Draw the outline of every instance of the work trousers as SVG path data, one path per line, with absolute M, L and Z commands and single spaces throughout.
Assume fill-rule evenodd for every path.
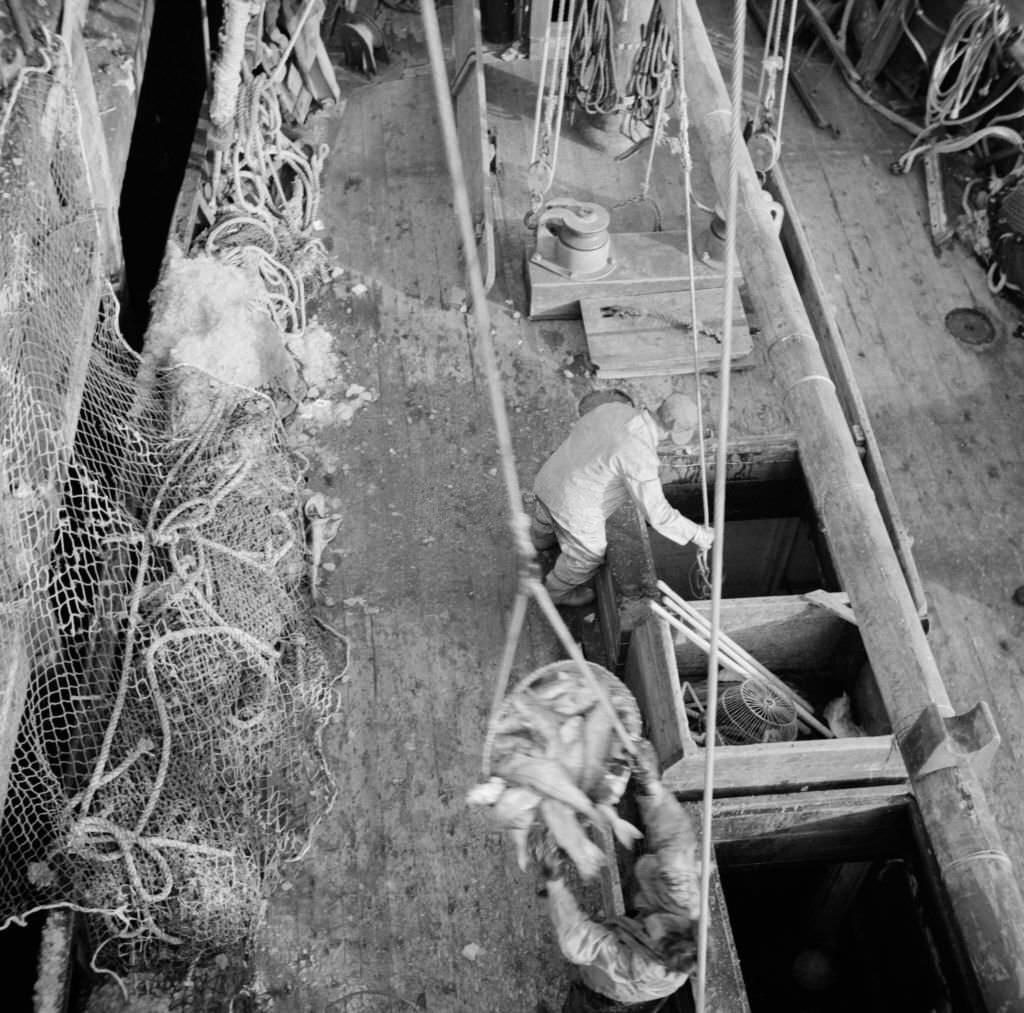
M 603 518 L 599 527 L 573 532 L 558 523 L 544 504 L 538 498 L 535 502 L 531 525 L 531 538 L 538 549 L 550 548 L 556 540 L 561 550 L 552 570 L 544 580 L 555 604 L 564 595 L 588 581 L 598 570 L 605 558 L 606 540 Z

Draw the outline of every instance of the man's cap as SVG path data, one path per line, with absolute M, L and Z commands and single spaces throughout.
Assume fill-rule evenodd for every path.
M 666 397 L 659 407 L 656 413 L 661 423 L 668 431 L 672 442 L 679 446 L 684 446 L 690 443 L 699 424 L 699 415 L 696 403 L 689 396 L 675 392 Z

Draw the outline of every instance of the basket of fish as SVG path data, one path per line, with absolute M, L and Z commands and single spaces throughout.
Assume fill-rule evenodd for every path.
M 490 778 L 470 789 L 468 803 L 488 807 L 493 820 L 511 835 L 521 870 L 529 865 L 528 837 L 535 826 L 545 827 L 585 880 L 596 876 L 606 857 L 587 832 L 590 826 L 604 822 L 624 845 L 631 846 L 642 833 L 618 815 L 614 807 L 624 792 L 631 770 L 630 754 L 641 736 L 641 716 L 635 698 L 621 681 L 601 666 L 587 662 L 588 677 L 577 662 L 563 661 L 544 666 L 524 678 L 506 695 L 491 727 Z M 616 728 L 612 710 L 625 732 L 629 748 Z

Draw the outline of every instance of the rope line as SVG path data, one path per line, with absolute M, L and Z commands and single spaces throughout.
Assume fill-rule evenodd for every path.
M 704 412 L 699 355 L 700 324 L 697 305 L 692 205 L 693 201 L 693 163 L 689 137 L 689 101 L 685 81 L 685 63 L 681 0 L 676 0 L 676 24 L 677 34 L 675 42 L 678 82 L 676 92 L 679 120 L 680 158 L 682 165 L 684 188 L 686 251 L 689 268 L 689 296 L 692 332 L 693 367 L 695 379 L 703 522 L 706 527 L 710 518 Z M 705 599 L 710 591 L 710 576 L 706 550 L 697 552 L 695 591 Z
M 535 600 L 570 658 L 611 718 L 612 725 L 629 755 L 635 755 L 635 747 L 607 694 L 598 682 L 538 576 L 539 570 L 536 553 L 529 535 L 529 521 L 524 511 L 508 420 L 492 337 L 493 333 L 476 245 L 472 217 L 445 68 L 445 58 L 434 0 L 422 0 L 423 24 L 449 173 L 452 181 L 455 210 L 465 258 L 479 353 L 486 380 L 492 416 L 495 426 L 505 490 L 507 495 L 511 529 L 520 565 L 519 596 L 530 596 Z M 522 618 L 509 626 L 498 685 L 506 681 L 522 625 Z M 513 620 L 526 606 L 518 598 L 513 607 Z M 488 732 L 496 717 L 496 707 L 489 717 Z
M 550 22 L 546 27 L 542 66 L 535 111 L 534 133 L 531 148 L 531 159 L 527 174 L 530 205 L 525 221 L 528 228 L 535 228 L 538 214 L 555 178 L 565 99 L 570 75 L 571 41 L 577 0 L 559 0 L 558 19 L 566 18 L 565 42 L 559 37 L 552 61 L 555 65 L 555 78 L 552 89 L 545 90 L 552 27 Z
M 696 985 L 696 1013 L 705 1012 L 711 859 L 712 855 L 712 807 L 714 791 L 715 744 L 717 717 L 718 664 L 723 566 L 724 530 L 732 339 L 734 305 L 732 295 L 736 280 L 736 235 L 738 211 L 739 166 L 744 149 L 742 108 L 746 9 L 745 0 L 734 0 L 731 82 L 731 130 L 725 247 L 725 298 L 721 352 L 719 416 L 715 482 L 714 513 L 715 537 L 712 556 L 711 630 L 708 656 L 706 729 L 707 733 L 702 810 L 700 889 L 702 908 L 698 925 L 698 973 Z

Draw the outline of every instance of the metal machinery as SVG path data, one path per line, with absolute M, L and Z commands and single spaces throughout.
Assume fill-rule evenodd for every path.
M 532 264 L 540 266 L 563 277 L 579 281 L 599 280 L 606 277 L 614 270 L 615 264 L 611 257 L 611 243 L 609 233 L 610 215 L 606 209 L 593 203 L 563 199 L 547 202 L 537 216 L 536 249 L 530 259 Z

